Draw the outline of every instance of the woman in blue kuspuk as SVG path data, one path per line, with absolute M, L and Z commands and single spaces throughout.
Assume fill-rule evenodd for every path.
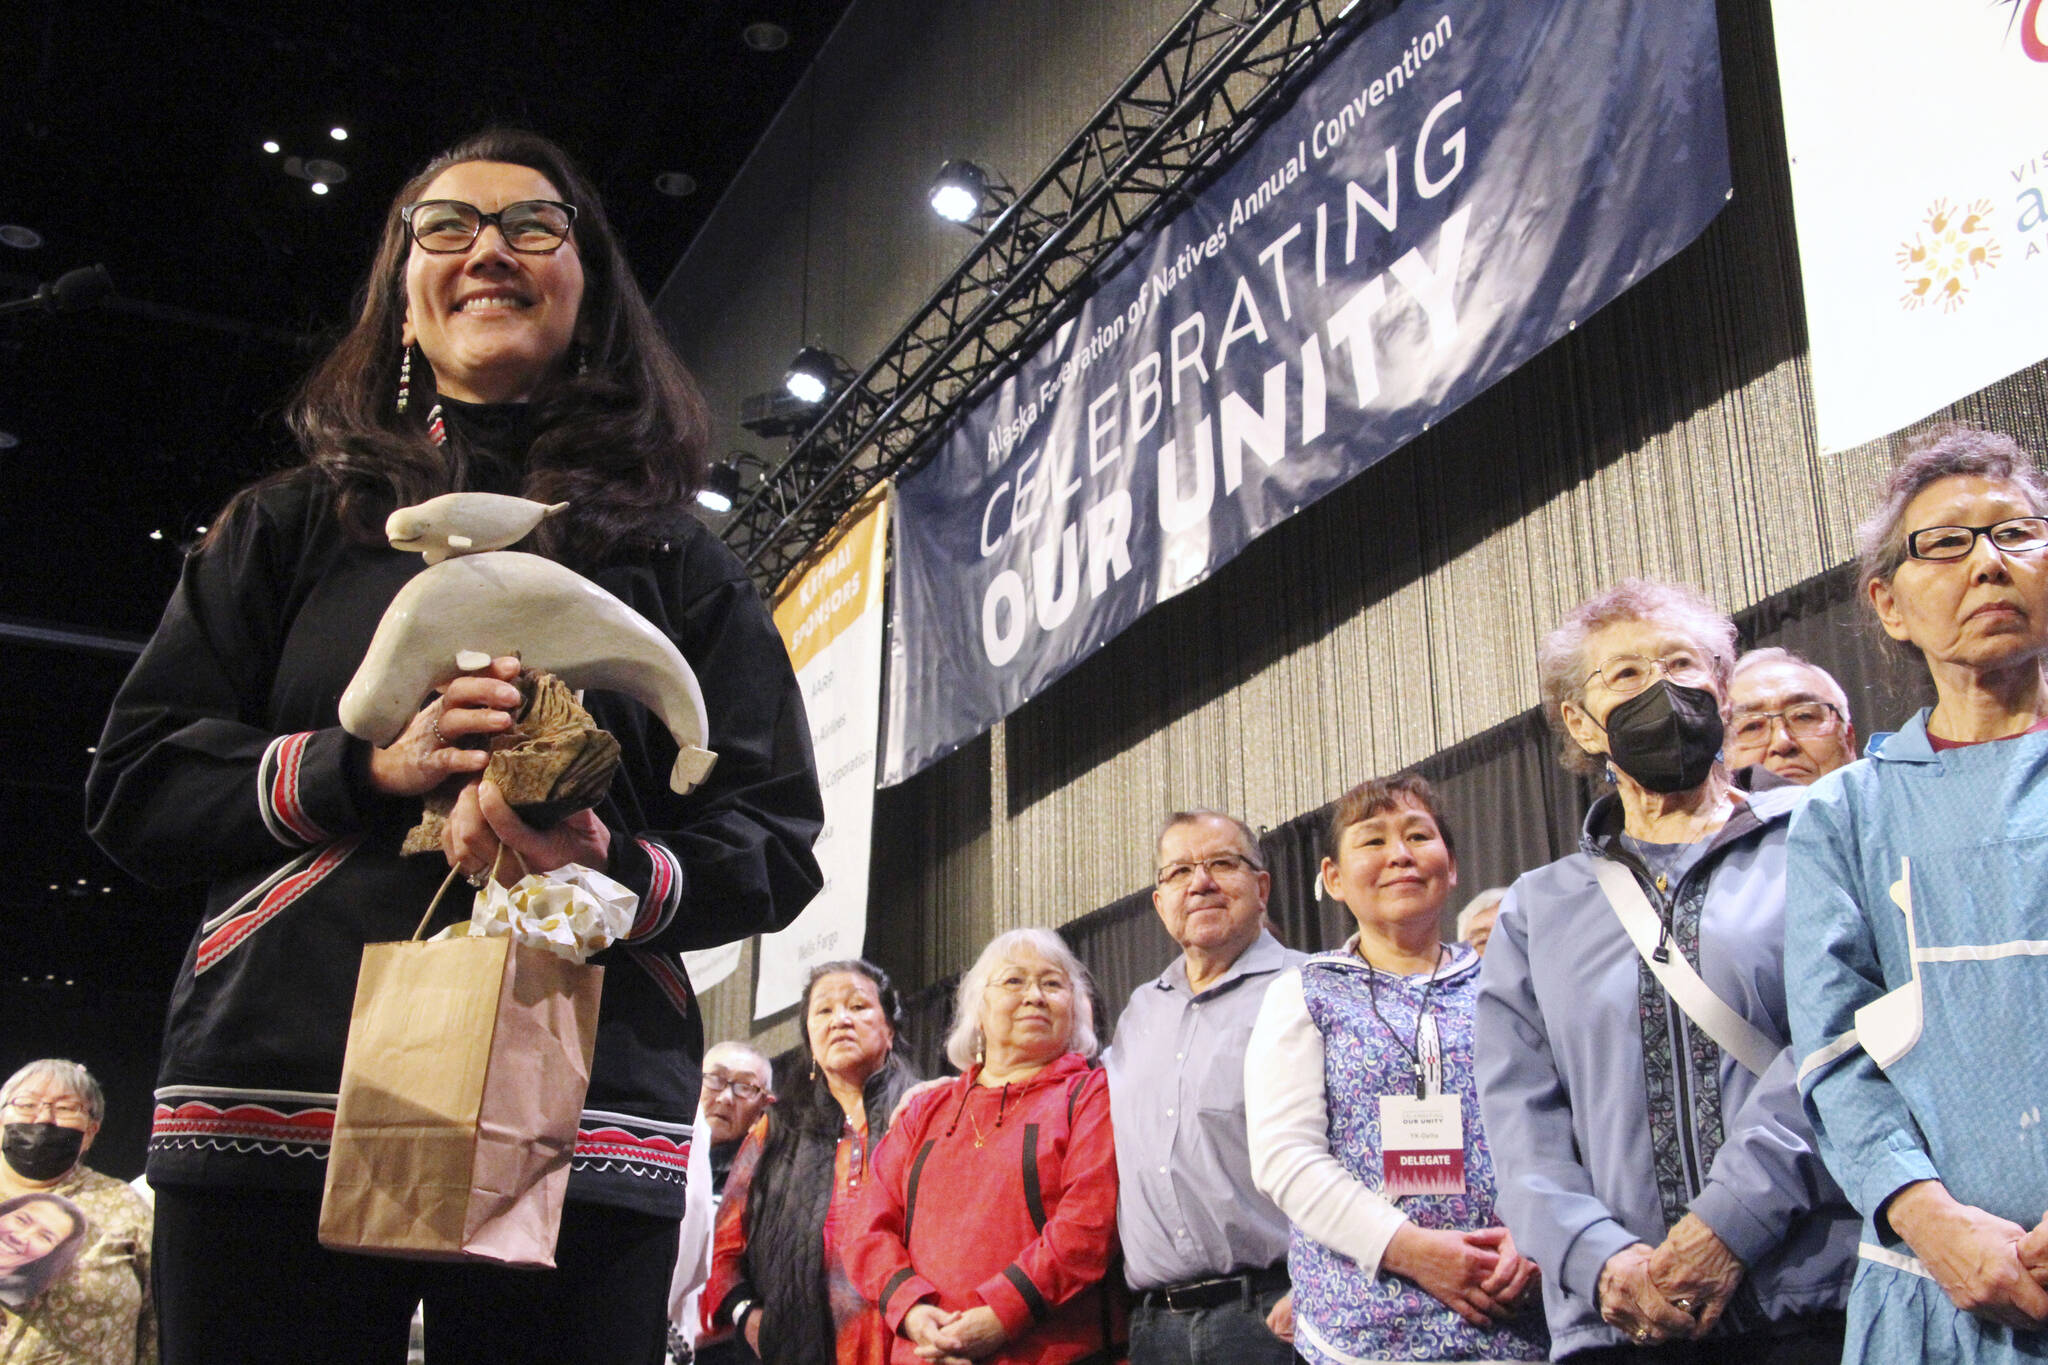
M 1846 1361 L 1997 1361 L 2048 1357 L 2048 1139 L 2048 1046 L 2041 1031 L 2048 988 L 2048 595 L 2048 485 L 2025 451 L 2004 435 L 1947 427 L 1904 458 L 1862 534 L 1863 585 L 1886 633 L 1926 662 L 1938 698 L 1867 759 L 1822 778 L 1791 832 L 1786 939 L 1788 1002 L 1802 1089 L 1828 1165 L 1866 1220 L 1851 1300 Z

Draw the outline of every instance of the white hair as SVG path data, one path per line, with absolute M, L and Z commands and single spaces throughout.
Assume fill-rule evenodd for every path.
M 1791 664 L 1808 670 L 1824 681 L 1823 692 L 1830 695 L 1845 719 L 1849 717 L 1849 700 L 1841 684 L 1826 670 L 1798 653 L 1785 648 L 1773 646 L 1752 650 L 1739 657 L 1730 676 L 1729 684 L 1731 693 L 1736 680 L 1753 668 L 1777 664 Z
M 773 1092 L 773 1069 L 771 1060 L 751 1043 L 739 1040 L 726 1040 L 716 1044 L 705 1052 L 702 1066 L 708 1070 L 714 1057 L 720 1053 L 733 1054 L 743 1058 L 760 1072 L 764 1089 Z
M 1463 942 L 1471 925 L 1483 912 L 1500 904 L 1509 889 L 1505 887 L 1493 887 L 1482 891 L 1472 898 L 1459 912 L 1456 918 L 1454 932 L 1457 939 Z
M 14 1073 L 0 1087 L 0 1109 L 4 1107 L 21 1087 L 33 1079 L 47 1078 L 80 1099 L 86 1107 L 89 1121 L 96 1125 L 104 1120 L 105 1102 L 103 1089 L 82 1064 L 64 1059 L 48 1058 L 29 1062 Z
M 1043 960 L 1068 975 L 1073 999 L 1069 1037 L 1062 1048 L 1092 1058 L 1100 1049 L 1095 1029 L 1091 978 L 1085 966 L 1055 931 L 1041 928 L 1026 928 L 1006 932 L 992 940 L 962 977 L 957 991 L 953 1020 L 946 1039 L 946 1057 L 963 1072 L 974 1064 L 983 1039 L 978 1010 L 984 993 L 998 966 L 1027 956 Z

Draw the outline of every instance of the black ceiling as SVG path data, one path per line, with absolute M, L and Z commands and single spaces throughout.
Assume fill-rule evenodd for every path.
M 76 267 L 104 262 L 119 289 L 113 302 L 84 314 L 0 316 L 0 433 L 0 536 L 0 813 L 9 833 L 0 862 L 0 999 L 26 977 L 43 990 L 162 989 L 191 930 L 190 896 L 149 894 L 92 850 L 79 825 L 87 752 L 131 655 L 21 639 L 28 623 L 75 637 L 145 637 L 175 581 L 182 546 L 236 487 L 289 456 L 278 413 L 293 384 L 343 323 L 390 195 L 437 148 L 493 122 L 533 127 L 562 142 L 596 179 L 646 291 L 658 288 L 847 5 L 848 0 L 507 1 L 428 14 L 427 7 L 130 2 L 0 7 L 0 223 L 31 227 L 45 243 L 32 251 L 0 245 L 0 301 Z M 287 156 L 337 160 L 349 177 L 323 196 L 284 170 Z M 780 51 L 754 51 L 742 31 L 761 20 L 781 24 L 791 39 Z M 658 192 L 655 177 L 676 170 L 698 182 L 685 199 Z

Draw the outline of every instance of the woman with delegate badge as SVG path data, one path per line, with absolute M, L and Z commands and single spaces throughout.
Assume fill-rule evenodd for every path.
M 1340 800 L 1326 833 L 1322 886 L 1356 918 L 1359 931 L 1340 950 L 1317 955 L 1275 981 L 1265 998 L 1247 1055 L 1246 1108 L 1254 1179 L 1293 1223 L 1290 1250 L 1297 1351 L 1315 1365 L 1345 1365 L 1360 1360 L 1541 1360 L 1549 1343 L 1532 1289 L 1538 1274 L 1494 1213 L 1494 1166 L 1478 1120 L 1472 1026 L 1481 958 L 1468 945 L 1441 942 L 1442 915 L 1457 878 L 1451 838 L 1425 779 L 1409 775 L 1363 782 Z

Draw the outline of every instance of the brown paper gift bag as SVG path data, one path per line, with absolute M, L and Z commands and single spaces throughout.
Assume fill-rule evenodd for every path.
M 552 1268 L 565 1190 L 593 1055 L 603 968 L 569 962 L 546 951 L 496 937 L 462 937 L 436 942 L 407 941 L 365 945 L 351 1021 L 321 1210 L 319 1241 L 331 1249 L 431 1260 L 469 1260 Z

